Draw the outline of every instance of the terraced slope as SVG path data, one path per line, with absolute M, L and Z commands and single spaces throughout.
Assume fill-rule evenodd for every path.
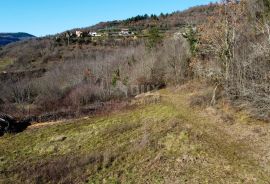
M 270 125 L 256 121 L 246 116 L 244 112 L 231 110 L 224 105 L 211 108 L 190 107 L 190 101 L 196 95 L 206 92 L 212 89 L 198 89 L 199 83 L 172 89 L 163 90 L 151 95 L 142 97 L 135 102 L 142 104 L 134 109 L 123 110 L 122 112 L 116 112 L 106 116 L 94 117 L 64 122 L 56 122 L 51 125 L 37 126 L 30 127 L 30 129 L 18 135 L 7 135 L 0 139 L 0 183 L 129 183 L 251 183 L 270 183 L 270 169 L 269 165 L 270 147 L 269 135 L 270 131 Z

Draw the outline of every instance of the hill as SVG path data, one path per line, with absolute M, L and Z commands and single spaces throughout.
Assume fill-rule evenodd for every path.
M 126 20 L 101 23 L 93 27 L 70 30 L 57 35 L 23 41 L 2 47 L 0 53 L 0 111 L 13 116 L 12 121 L 1 119 L 0 156 L 0 183 L 109 183 L 259 183 L 269 183 L 270 179 L 270 143 L 269 139 L 270 131 L 270 53 L 270 0 L 246 1 L 231 0 L 216 5 L 200 6 L 185 11 L 162 15 L 140 15 Z M 20 125 L 29 125 L 23 132 L 11 131 Z M 120 32 L 128 29 L 128 35 Z M 94 37 L 88 31 L 96 32 Z
M 19 41 L 28 39 L 36 37 L 32 35 L 31 34 L 19 32 L 20 33 L 0 33 L 0 46 L 3 46 L 8 44 L 11 43 Z
M 251 113 L 260 119 L 270 120 L 269 107 L 269 64 L 267 64 L 269 54 L 267 29 L 269 25 L 267 15 L 268 9 L 255 5 L 254 12 L 250 10 L 251 5 L 245 2 L 228 3 L 232 8 L 231 12 L 223 12 L 228 10 L 221 4 L 213 4 L 191 8 L 185 11 L 158 15 L 143 15 L 130 18 L 126 20 L 101 23 L 93 27 L 72 30 L 56 35 L 28 40 L 5 46 L 0 51 L 0 81 L 7 87 L 0 91 L 0 107 L 7 113 L 20 116 L 28 111 L 29 105 L 32 116 L 43 113 L 56 112 L 60 110 L 83 111 L 82 107 L 95 103 L 121 99 L 134 96 L 132 92 L 134 86 L 143 86 L 149 90 L 177 84 L 182 84 L 195 77 L 207 80 L 219 90 L 221 96 L 225 95 L 232 100 L 252 107 Z M 126 35 L 120 34 L 121 29 L 128 29 L 130 33 Z M 211 104 L 219 97 L 215 90 Z M 91 36 L 88 31 L 97 31 L 97 36 Z M 260 29 L 260 21 L 265 21 L 264 29 Z M 231 19 L 231 25 L 226 25 L 226 19 Z M 248 56 L 243 53 L 249 53 L 248 59 L 243 59 Z M 233 27 L 237 25 L 237 33 Z M 242 18 L 241 13 L 247 15 Z M 237 21 L 231 17 L 238 17 Z M 245 43 L 250 45 L 244 48 Z M 240 34 L 236 38 L 235 33 Z M 50 84 L 53 79 L 54 84 Z M 125 88 L 125 92 L 120 88 Z
M 149 35 L 148 33 L 151 28 L 157 28 L 161 34 L 171 36 L 176 32 L 178 32 L 188 26 L 198 26 L 205 22 L 209 16 L 213 16 L 216 12 L 217 4 L 209 4 L 190 8 L 184 11 L 179 11 L 168 14 L 154 15 L 140 15 L 124 20 L 118 20 L 98 23 L 96 25 L 83 28 L 75 28 L 58 34 L 17 43 L 4 47 L 0 51 L 0 65 L 2 60 L 6 60 L 6 58 L 11 58 L 14 60 L 14 64 L 10 68 L 6 68 L 6 70 L 16 70 L 20 69 L 29 70 L 41 63 L 45 64 L 41 67 L 48 67 L 48 63 L 59 61 L 59 58 L 64 58 L 65 60 L 69 60 L 71 55 L 75 55 L 75 46 L 80 45 L 80 51 L 99 50 L 104 50 L 106 51 L 118 47 L 122 48 L 131 45 L 135 45 L 145 41 Z M 134 32 L 136 39 L 132 39 L 135 37 L 130 37 L 118 36 L 119 31 L 123 28 L 129 29 L 130 32 Z M 87 33 L 91 31 L 97 31 L 102 37 L 91 38 Z M 85 33 L 82 37 L 76 37 L 75 32 L 79 30 Z M 66 36 L 67 33 L 71 35 L 69 39 Z M 30 54 L 24 54 L 26 53 L 32 53 Z M 31 54 L 31 60 L 29 57 Z
M 164 30 L 174 30 L 178 28 L 184 27 L 187 25 L 198 25 L 206 21 L 206 19 L 214 14 L 217 7 L 217 3 L 212 3 L 208 5 L 202 5 L 193 7 L 183 11 L 177 11 L 175 12 L 157 15 L 151 14 L 153 15 L 139 15 L 129 18 L 125 20 L 118 20 L 103 22 L 97 23 L 99 24 L 79 29 L 85 31 L 112 30 L 124 28 L 128 28 L 131 30 L 141 30 L 146 29 L 152 27 L 157 27 Z M 70 31 L 74 31 L 74 29 Z

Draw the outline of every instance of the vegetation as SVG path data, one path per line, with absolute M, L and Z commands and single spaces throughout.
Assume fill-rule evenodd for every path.
M 5 46 L 0 53 L 0 69 L 8 71 L 0 74 L 1 85 L 0 94 L 0 110 L 19 118 L 27 116 L 36 117 L 51 117 L 55 119 L 79 117 L 81 119 L 33 125 L 24 132 L 14 135 L 4 135 L 0 140 L 0 183 L 180 183 L 268 183 L 270 179 L 269 170 L 269 125 L 265 123 L 270 121 L 270 63 L 270 43 L 269 0 L 245 0 L 239 1 L 228 0 L 215 4 L 191 8 L 183 12 L 175 12 L 169 15 L 151 16 L 139 16 L 123 21 L 116 21 L 98 24 L 89 30 L 101 30 L 102 36 L 92 39 L 87 36 L 77 37 L 49 37 L 30 40 Z M 124 27 L 137 32 L 131 36 L 121 36 L 117 33 Z M 93 112 L 94 116 L 83 118 L 81 116 Z
M 16 135 L 7 135 L 0 140 L 1 160 L 0 165 L 2 182 L 31 183 L 78 183 L 82 182 L 91 183 L 166 183 L 170 182 L 181 183 L 194 183 L 205 182 L 218 183 L 227 182 L 264 183 L 268 181 L 267 166 L 260 162 L 256 154 L 264 155 L 260 151 L 264 147 L 253 146 L 257 143 L 250 137 L 244 141 L 231 131 L 237 127 L 242 128 L 242 136 L 249 134 L 246 126 L 235 117 L 235 127 L 216 122 L 216 115 L 209 114 L 206 116 L 200 114 L 205 110 L 189 107 L 189 94 L 198 95 L 198 88 L 203 87 L 200 83 L 188 84 L 185 88 L 159 91 L 161 92 L 152 95 L 161 95 L 162 99 L 159 103 L 151 103 L 138 108 L 110 114 L 106 116 L 75 120 L 64 123 L 34 127 L 23 133 Z M 173 91 L 177 90 L 177 96 Z M 267 137 L 263 135 L 260 139 Z M 228 132 L 223 131 L 228 128 Z
M 6 68 L 14 63 L 13 62 L 12 59 L 3 59 L 5 60 L 1 60 L 0 63 L 0 72 L 6 70 L 4 69 L 8 69 Z
M 148 89 L 159 86 L 183 84 L 194 77 L 206 79 L 218 88 L 223 88 L 226 96 L 232 100 L 245 104 L 250 108 L 254 115 L 261 119 L 269 120 L 269 85 L 268 81 L 269 66 L 267 62 L 269 57 L 269 23 L 268 19 L 269 13 L 267 1 L 260 2 L 240 1 L 227 1 L 223 3 L 193 8 L 183 12 L 177 12 L 167 16 L 159 16 L 158 21 L 152 16 L 138 16 L 129 20 L 128 27 L 141 27 L 133 22 L 151 26 L 142 26 L 134 37 L 104 36 L 94 39 L 86 37 L 72 37 L 56 40 L 50 37 L 27 41 L 5 47 L 0 53 L 0 57 L 7 61 L 14 57 L 14 62 L 7 70 L 12 71 L 36 71 L 40 69 L 46 69 L 46 74 L 38 77 L 38 78 L 15 73 L 12 80 L 4 80 L 3 83 L 8 87 L 0 91 L 1 101 L 9 105 L 0 107 L 7 113 L 12 113 L 20 111 L 25 112 L 27 110 L 16 108 L 30 105 L 34 107 L 33 114 L 56 111 L 56 109 L 76 109 L 80 106 L 102 101 L 122 98 L 131 91 L 132 86 L 144 85 Z M 171 33 L 165 31 L 160 28 L 160 23 L 165 19 L 169 22 L 179 16 L 188 20 L 191 15 L 195 18 L 184 27 Z M 119 30 L 122 22 L 114 22 L 114 27 L 107 30 Z M 117 84 L 122 84 L 130 91 L 124 94 Z M 204 16 L 209 18 L 204 22 L 199 21 Z M 54 84 L 49 84 L 53 76 Z M 102 34 L 106 36 L 106 29 L 104 29 Z M 170 25 L 178 26 L 180 22 Z M 65 32 L 70 35 L 73 31 Z M 7 64 L 2 64 L 3 68 Z
M 195 56 L 197 51 L 198 51 L 198 44 L 199 42 L 196 28 L 192 28 L 190 25 L 186 30 L 187 31 L 183 34 L 184 38 L 186 38 L 189 43 L 190 46 L 190 50 L 193 56 Z
M 203 51 L 207 51 L 207 59 L 211 58 L 214 62 L 220 66 L 220 73 L 216 73 L 216 78 L 220 84 L 224 87 L 227 97 L 231 98 L 234 101 L 245 101 L 245 103 L 250 103 L 253 107 L 253 113 L 258 117 L 265 120 L 269 119 L 269 82 L 269 42 L 269 35 L 268 31 L 269 23 L 268 19 L 263 18 L 267 13 L 267 6 L 259 1 L 240 1 L 242 2 L 228 1 L 230 2 L 225 2 L 221 5 L 218 17 L 212 17 L 210 21 L 202 28 L 201 49 Z
M 129 23 L 134 21 L 135 22 L 148 19 L 149 17 L 150 16 L 146 14 L 144 15 L 140 16 L 142 15 L 138 15 L 134 17 L 130 18 L 126 20 L 126 23 Z
M 154 29 L 150 31 L 149 41 L 146 46 L 144 43 L 138 43 L 137 46 L 129 46 L 125 48 L 116 48 L 112 51 L 104 52 L 104 49 L 95 52 L 91 49 L 84 52 L 78 48 L 71 57 L 67 56 L 52 56 L 52 54 L 46 56 L 48 52 L 54 52 L 53 50 L 46 48 L 46 44 L 51 42 L 44 42 L 44 50 L 43 55 L 45 62 L 38 65 L 50 65 L 48 56 L 58 60 L 62 58 L 66 58 L 64 62 L 55 63 L 52 68 L 48 68 L 46 73 L 39 76 L 31 74 L 37 70 L 33 70 L 27 76 L 25 72 L 21 75 L 14 73 L 14 80 L 4 80 L 6 88 L 0 91 L 1 98 L 5 103 L 2 107 L 4 112 L 18 116 L 23 116 L 27 114 L 36 115 L 58 111 L 58 109 L 67 109 L 76 111 L 80 111 L 80 107 L 98 102 L 104 102 L 110 100 L 120 99 L 127 96 L 123 91 L 123 87 L 127 89 L 130 96 L 135 96 L 139 93 L 132 91 L 134 87 L 139 88 L 143 85 L 145 89 L 144 92 L 148 90 L 169 84 L 184 78 L 187 74 L 180 72 L 185 70 L 189 56 L 188 46 L 186 48 L 186 41 L 180 37 L 176 40 L 170 39 L 163 40 L 158 30 Z M 18 62 L 21 66 L 24 62 L 26 67 L 29 55 L 15 60 L 15 66 Z M 26 108 L 28 104 L 35 108 L 30 111 Z M 155 48 L 151 50 L 147 49 L 148 43 Z M 182 52 L 177 52 L 176 47 L 181 47 Z M 29 57 L 35 57 L 38 53 L 34 53 Z M 122 87 L 116 84 L 124 84 Z M 165 64 L 169 61 L 170 65 Z
M 148 42 L 148 47 L 151 48 L 156 47 L 158 43 L 159 44 L 160 44 L 162 40 L 162 37 L 158 28 L 155 27 L 150 29 L 148 35 L 149 33 Z

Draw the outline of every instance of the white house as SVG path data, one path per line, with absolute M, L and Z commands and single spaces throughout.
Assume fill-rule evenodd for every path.
M 89 35 L 93 37 L 100 37 L 102 35 L 97 33 L 98 32 L 89 32 Z
M 130 31 L 128 30 L 130 29 L 122 29 L 119 33 L 120 36 L 125 36 L 134 35 L 134 33 Z
M 81 31 L 76 31 L 76 33 L 75 33 L 77 37 L 82 37 L 83 32 Z

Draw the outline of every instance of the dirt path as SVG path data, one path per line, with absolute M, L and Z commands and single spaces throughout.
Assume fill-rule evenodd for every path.
M 172 103 L 182 114 L 189 114 L 191 110 L 194 116 L 187 120 L 192 124 L 192 127 L 210 135 L 213 140 L 209 140 L 208 145 L 213 148 L 213 150 L 218 148 L 220 150 L 219 154 L 223 156 L 224 162 L 229 164 L 225 164 L 223 169 L 227 167 L 228 170 L 233 170 L 236 172 L 240 169 L 245 172 L 245 177 L 243 177 L 243 183 L 270 183 L 269 176 L 270 178 L 270 124 L 253 119 L 247 116 L 246 112 L 237 112 L 231 109 L 231 110 L 225 109 L 228 107 L 222 107 L 192 108 L 189 106 L 190 100 L 197 92 L 191 92 L 184 90 L 170 89 L 166 94 L 163 99 L 169 103 Z M 224 119 L 224 113 L 232 119 L 229 122 Z M 216 147 L 214 146 L 220 144 Z
M 64 121 L 57 121 L 55 122 L 49 122 L 39 123 L 35 123 L 30 126 L 27 128 L 28 130 L 33 129 L 41 128 L 45 127 L 59 124 L 64 123 Z

